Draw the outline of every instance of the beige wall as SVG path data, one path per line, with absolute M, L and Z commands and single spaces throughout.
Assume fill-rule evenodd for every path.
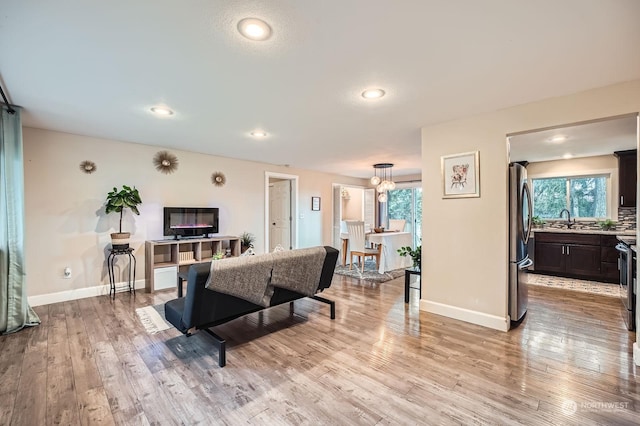
M 34 304 L 93 295 L 85 290 L 109 283 L 104 258 L 110 244 L 110 233 L 117 229 L 118 215 L 104 215 L 104 203 L 107 192 L 115 186 L 134 185 L 139 189 L 143 201 L 139 217 L 126 212 L 122 230 L 132 232 L 132 244 L 138 260 L 136 277 L 139 281 L 144 279 L 144 240 L 163 238 L 162 210 L 164 206 L 211 206 L 220 208 L 220 235 L 238 235 L 244 231 L 255 233 L 257 252 L 263 251 L 265 236 L 265 171 L 299 176 L 298 247 L 328 244 L 332 242 L 332 184 L 366 185 L 366 180 L 219 157 L 178 150 L 170 150 L 179 158 L 179 167 L 175 173 L 166 175 L 156 171 L 152 163 L 153 155 L 164 148 L 87 137 L 25 127 L 23 131 L 25 171 L 26 243 L 27 284 L 29 296 L 58 294 L 55 298 L 39 297 Z M 211 185 L 210 177 L 214 171 L 222 171 L 228 180 L 224 187 Z M 78 169 L 82 160 L 91 160 L 97 164 L 97 171 L 89 176 Z M 311 211 L 311 196 L 322 196 L 321 212 Z M 63 279 L 63 268 L 72 267 L 72 279 Z
M 571 176 L 583 174 L 602 173 L 610 173 L 610 189 L 608 202 L 610 217 L 613 221 L 618 219 L 617 203 L 619 190 L 618 171 L 618 160 L 613 154 L 599 156 L 580 158 L 528 163 L 527 172 L 529 178 L 536 177 Z
M 362 188 L 346 187 L 345 189 L 349 192 L 350 198 L 346 199 L 342 198 L 342 220 L 363 220 L 363 202 L 364 192 Z
M 507 163 L 506 134 L 640 111 L 640 79 L 567 96 L 537 102 L 422 128 L 423 228 L 423 277 L 421 309 L 503 330 L 507 330 L 507 291 L 508 279 L 507 252 L 508 246 Z M 440 168 L 440 157 L 444 155 L 480 150 L 480 172 L 481 198 L 442 199 Z

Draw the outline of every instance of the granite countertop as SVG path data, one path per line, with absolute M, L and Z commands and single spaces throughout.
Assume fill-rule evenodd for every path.
M 630 246 L 634 247 L 636 243 L 636 236 L 618 235 L 617 234 L 617 239 L 627 245 Z
M 532 233 L 538 232 L 561 233 L 567 233 L 590 234 L 619 235 L 629 236 L 633 236 L 635 240 L 636 230 L 616 231 L 617 230 L 608 231 L 592 229 L 570 229 L 548 228 L 532 228 Z

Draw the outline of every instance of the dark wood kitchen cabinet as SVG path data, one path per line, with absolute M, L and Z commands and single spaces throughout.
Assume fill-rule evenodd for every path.
M 597 280 L 601 272 L 600 247 L 599 245 L 594 245 L 590 246 L 584 245 L 566 244 L 566 272 L 573 274 L 592 278 Z
M 620 275 L 618 265 L 619 252 L 614 247 L 620 242 L 615 235 L 601 235 L 601 280 L 606 282 L 617 283 L 619 282 Z
M 567 276 L 600 280 L 601 272 L 601 258 L 600 235 L 595 234 L 579 234 L 535 232 L 535 271 Z
M 565 271 L 566 267 L 566 258 L 564 254 L 564 244 L 543 242 L 538 240 L 538 233 L 536 233 L 535 242 L 535 263 L 534 267 L 536 272 L 552 272 L 561 273 Z
M 637 170 L 637 150 L 627 150 L 625 151 L 617 151 L 613 153 L 618 158 L 619 176 L 619 198 L 618 202 L 620 207 L 636 207 Z

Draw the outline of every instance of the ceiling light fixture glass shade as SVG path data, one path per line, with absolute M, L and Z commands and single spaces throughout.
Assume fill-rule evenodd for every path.
M 172 110 L 167 107 L 163 106 L 155 106 L 150 108 L 150 111 L 157 115 L 165 116 L 169 116 L 175 114 Z
M 378 197 L 378 201 L 383 203 L 387 201 L 387 191 L 395 189 L 396 185 L 392 179 L 392 171 L 393 163 L 378 163 L 373 165 L 374 169 L 374 175 L 371 179 L 371 183 L 376 186 L 376 190 L 379 194 Z
M 245 37 L 251 40 L 258 41 L 263 41 L 267 39 L 271 36 L 272 31 L 270 26 L 266 22 L 256 18 L 245 18 L 238 22 L 237 28 L 240 33 Z
M 263 131 L 259 130 L 255 130 L 257 131 L 253 131 L 250 133 L 252 137 L 253 136 L 259 138 L 266 137 L 267 135 L 267 133 Z
M 376 88 L 372 89 L 368 89 L 362 92 L 361 96 L 366 99 L 377 99 L 382 97 L 385 95 L 385 91 L 379 88 Z

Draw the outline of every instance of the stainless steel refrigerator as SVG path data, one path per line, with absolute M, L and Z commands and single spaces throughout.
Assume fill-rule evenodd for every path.
M 528 297 L 527 280 L 527 268 L 533 265 L 533 261 L 529 258 L 527 246 L 530 235 L 532 222 L 532 201 L 525 167 L 513 162 L 509 167 L 509 313 L 511 321 L 515 322 L 521 320 L 527 310 Z

